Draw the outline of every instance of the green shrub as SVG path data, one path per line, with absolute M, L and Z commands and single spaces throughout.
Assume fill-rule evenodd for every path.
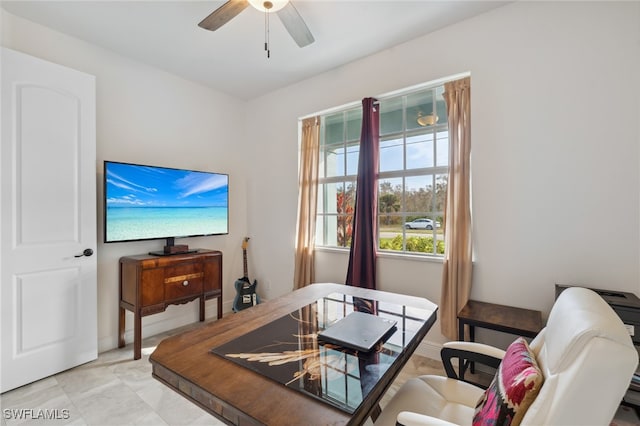
M 406 239 L 406 251 L 411 252 L 417 252 L 433 254 L 433 236 L 424 237 L 412 236 Z M 403 251 L 403 240 L 402 235 L 397 235 L 393 238 L 382 238 L 380 241 L 380 249 L 386 250 Z M 436 245 L 436 254 L 444 254 L 444 240 L 437 240 Z

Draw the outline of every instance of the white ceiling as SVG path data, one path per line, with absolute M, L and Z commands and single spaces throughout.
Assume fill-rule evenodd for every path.
M 249 7 L 214 33 L 200 28 L 196 24 L 226 1 L 32 1 L 28 0 L 6 1 L 0 2 L 6 11 L 183 77 L 243 99 L 250 99 L 436 30 L 503 5 L 507 1 L 451 0 L 446 1 L 362 0 L 292 0 L 315 38 L 315 43 L 300 49 L 290 37 L 276 15 L 270 17 L 270 45 L 271 57 L 267 58 L 264 49 L 264 13 Z

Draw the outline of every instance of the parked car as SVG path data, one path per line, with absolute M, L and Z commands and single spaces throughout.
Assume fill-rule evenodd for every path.
M 421 229 L 434 230 L 434 223 L 432 219 L 424 218 L 420 218 L 414 220 L 410 222 L 406 222 L 404 226 L 407 229 Z M 435 222 L 435 226 L 439 229 L 441 225 L 440 222 Z

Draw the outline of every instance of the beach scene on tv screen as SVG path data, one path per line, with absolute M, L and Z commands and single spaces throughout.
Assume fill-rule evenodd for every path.
M 228 232 L 228 175 L 221 174 L 118 163 L 108 163 L 105 171 L 106 241 L 117 241 L 174 237 L 198 235 L 220 234 Z

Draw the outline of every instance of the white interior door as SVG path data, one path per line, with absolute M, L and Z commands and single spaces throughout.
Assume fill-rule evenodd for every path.
M 95 77 L 5 48 L 0 49 L 1 87 L 0 216 L 1 354 L 0 392 L 6 391 L 97 358 L 97 268 L 96 255 L 82 256 L 85 249 L 96 251 Z

